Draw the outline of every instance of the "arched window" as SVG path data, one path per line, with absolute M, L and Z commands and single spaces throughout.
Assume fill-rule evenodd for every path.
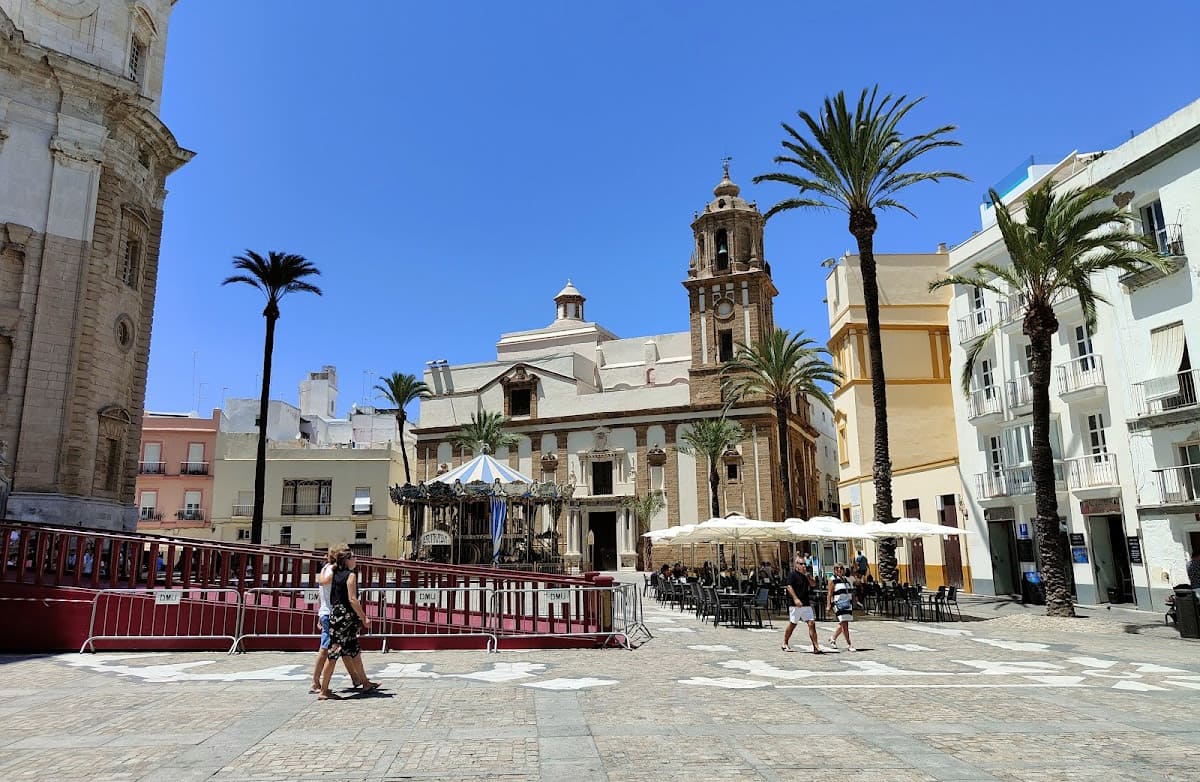
M 729 269 L 729 245 L 727 233 L 725 229 L 718 229 L 715 236 L 716 262 L 716 269 L 721 272 Z

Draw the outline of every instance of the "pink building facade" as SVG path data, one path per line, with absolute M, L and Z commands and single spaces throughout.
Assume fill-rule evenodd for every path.
M 211 520 L 213 485 L 213 464 L 221 411 L 213 410 L 211 418 L 201 418 L 186 414 L 145 413 L 143 417 L 136 492 L 139 530 L 153 531 L 198 529 L 208 527 Z

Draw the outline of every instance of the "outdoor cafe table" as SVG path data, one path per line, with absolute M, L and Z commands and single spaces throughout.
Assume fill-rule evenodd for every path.
M 745 627 L 750 618 L 750 610 L 756 600 L 756 594 L 723 589 L 718 591 L 721 604 L 727 604 L 733 607 L 735 619 L 738 627 Z

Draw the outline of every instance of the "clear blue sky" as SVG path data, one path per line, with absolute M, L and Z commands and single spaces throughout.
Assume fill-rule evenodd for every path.
M 875 241 L 877 252 L 932 251 L 940 240 L 955 245 L 978 228 L 978 205 L 986 189 L 1030 155 L 1045 163 L 1073 151 L 1111 148 L 1197 98 L 1200 55 L 1181 32 L 1200 29 L 1200 5 L 1165 1 L 1143 12 L 1125 2 L 1055 2 L 867 4 L 853 21 L 843 5 L 800 2 L 462 3 L 187 0 L 178 4 L 170 28 L 162 117 L 196 159 L 169 179 L 147 397 L 148 410 L 193 410 L 212 408 L 226 395 L 257 397 L 264 325 L 261 296 L 246 286 L 218 286 L 243 248 L 300 252 L 322 269 L 325 296 L 284 299 L 275 350 L 272 396 L 294 402 L 306 372 L 334 363 L 340 376 L 339 415 L 363 396 L 363 371 L 420 373 L 429 359 L 490 361 L 500 332 L 545 326 L 554 317 L 551 299 L 569 276 L 588 298 L 588 317 L 624 337 L 686 330 L 686 278 L 692 214 L 709 200 L 726 154 L 745 197 L 765 207 L 788 194 L 778 185 L 751 186 L 751 176 L 770 170 L 783 133 L 778 125 L 802 108 L 815 112 L 824 95 L 877 83 L 889 91 L 929 96 L 905 127 L 910 133 L 955 123 L 964 146 L 929 161 L 964 172 L 972 181 L 919 186 L 906 198 L 920 218 L 883 214 Z M 771 220 L 765 246 L 778 288 L 776 322 L 824 341 L 828 337 L 822 259 L 854 247 L 841 214 L 790 213 Z

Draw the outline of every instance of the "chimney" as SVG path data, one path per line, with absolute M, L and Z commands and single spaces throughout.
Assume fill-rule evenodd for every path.
M 948 253 L 948 248 L 946 242 L 939 242 L 937 246 L 937 254 L 944 254 Z

